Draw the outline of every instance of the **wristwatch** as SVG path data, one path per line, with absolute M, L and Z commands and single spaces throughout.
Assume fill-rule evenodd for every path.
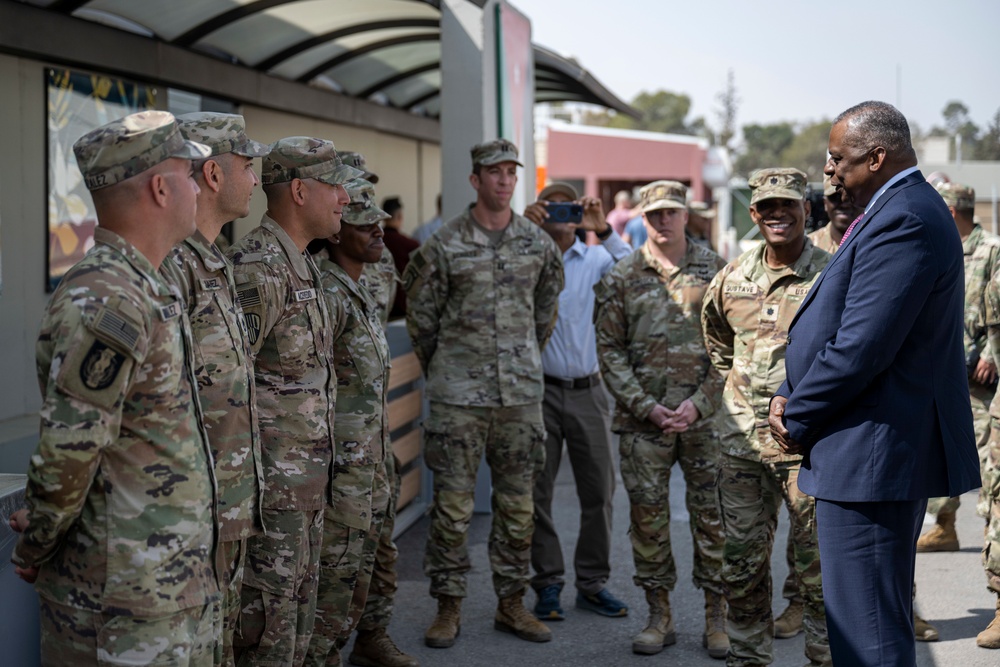
M 606 229 L 602 232 L 596 234 L 598 239 L 603 242 L 609 238 L 613 232 L 611 225 L 607 225 Z

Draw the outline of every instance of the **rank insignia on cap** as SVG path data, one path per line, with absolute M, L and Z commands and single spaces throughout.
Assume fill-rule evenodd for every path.
M 86 388 L 96 391 L 104 390 L 113 383 L 126 357 L 119 352 L 99 341 L 95 340 L 80 367 L 80 378 Z
M 776 177 L 772 177 L 769 182 L 773 185 L 777 185 L 778 184 L 778 180 Z

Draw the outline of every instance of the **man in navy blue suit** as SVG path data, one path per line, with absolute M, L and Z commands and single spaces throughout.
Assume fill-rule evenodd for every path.
M 864 208 L 793 319 L 786 353 L 786 382 L 771 401 L 770 425 L 774 438 L 787 452 L 805 455 L 798 482 L 801 490 L 816 497 L 824 595 L 832 656 L 836 665 L 914 666 L 915 652 L 911 594 L 916 543 L 928 497 L 955 496 L 980 485 L 963 349 L 963 253 L 958 233 L 943 201 L 918 171 L 905 116 L 889 104 L 866 101 L 841 113 L 832 126 L 825 172 L 846 199 Z

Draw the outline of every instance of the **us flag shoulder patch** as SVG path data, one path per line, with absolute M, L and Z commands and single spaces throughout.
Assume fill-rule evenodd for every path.
M 237 297 L 241 307 L 247 309 L 258 306 L 262 304 L 262 300 L 258 286 L 254 285 L 237 289 Z

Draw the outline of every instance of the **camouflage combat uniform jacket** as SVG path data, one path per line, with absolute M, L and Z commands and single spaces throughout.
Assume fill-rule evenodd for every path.
M 108 229 L 96 228 L 94 249 L 68 272 L 53 295 L 43 320 L 36 351 L 42 397 L 40 442 L 31 463 L 26 495 L 31 520 L 15 550 L 14 562 L 22 567 L 40 567 L 36 588 L 42 597 L 90 612 L 155 617 L 206 604 L 219 595 L 213 567 L 215 532 L 215 488 L 210 451 L 202 430 L 191 370 L 190 331 L 177 294 L 158 279 L 154 267 L 132 246 Z
M 218 500 L 219 540 L 225 542 L 245 539 L 261 532 L 261 454 L 254 393 L 253 369 L 249 348 L 244 330 L 244 315 L 237 301 L 231 266 L 219 250 L 198 231 L 173 249 L 161 266 L 160 272 L 166 283 L 177 286 L 185 302 L 194 340 L 194 370 L 204 422 L 213 456 L 219 493 Z
M 358 284 L 364 287 L 375 301 L 383 326 L 387 323 L 399 284 L 400 278 L 391 253 L 386 246 L 378 263 L 365 264 Z
M 831 255 L 835 253 L 839 247 L 839 242 L 834 242 L 831 235 L 832 223 L 828 223 L 825 226 L 808 234 L 808 237 L 815 246 Z
M 1000 238 L 984 231 L 977 223 L 963 243 L 965 278 L 964 346 L 967 362 L 973 365 L 982 356 L 992 357 L 988 343 L 985 320 L 985 293 L 991 279 L 1000 267 Z
M 413 346 L 427 378 L 429 400 L 454 405 L 485 407 L 518 406 L 541 402 L 544 392 L 541 352 L 555 325 L 559 295 L 563 287 L 562 256 L 552 239 L 541 229 L 515 212 L 496 248 L 473 222 L 471 208 L 443 225 L 427 242 L 414 251 L 402 277 L 408 299 L 407 325 Z
M 595 287 L 595 321 L 598 356 L 604 380 L 619 406 L 614 415 L 612 429 L 615 433 L 659 431 L 647 418 L 657 403 L 673 409 L 689 397 L 700 412 L 700 420 L 709 417 L 717 407 L 723 380 L 710 364 L 702 338 L 700 313 L 705 289 L 725 262 L 712 251 L 699 244 L 688 242 L 685 255 L 679 266 L 667 270 L 651 255 L 648 243 L 619 262 Z
M 764 243 L 744 253 L 724 268 L 713 280 L 705 296 L 702 319 L 705 341 L 713 366 L 726 378 L 721 408 L 716 418 L 722 452 L 740 458 L 767 462 L 800 461 L 802 456 L 784 454 L 770 436 L 767 422 L 770 400 L 785 379 L 784 361 L 789 326 L 799 306 L 832 256 L 806 240 L 802 255 L 772 283 L 763 265 Z
M 237 295 L 244 314 L 248 338 L 253 355 L 264 480 L 263 509 L 310 511 L 322 509 L 329 498 L 336 380 L 332 366 L 331 326 L 318 272 L 310 256 L 299 252 L 285 231 L 265 214 L 262 223 L 230 248 L 229 257 L 233 263 Z

